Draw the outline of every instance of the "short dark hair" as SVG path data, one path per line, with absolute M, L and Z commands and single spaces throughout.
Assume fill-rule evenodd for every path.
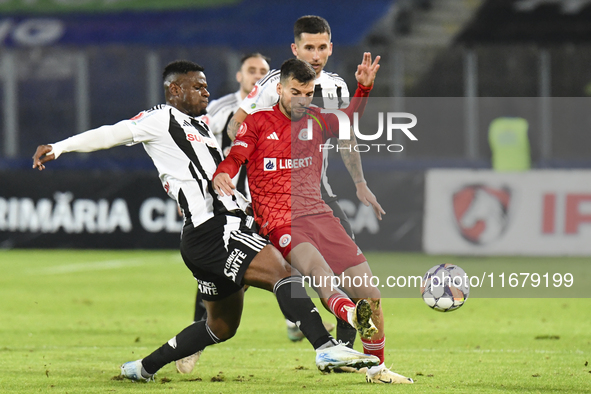
M 270 62 L 270 58 L 258 52 L 253 52 L 255 53 L 250 53 L 243 56 L 240 60 L 240 64 L 243 65 L 245 61 L 246 61 L 251 58 L 260 58 L 264 60 L 268 63 Z
M 319 16 L 311 15 L 301 16 L 295 23 L 294 26 L 294 39 L 296 40 L 300 39 L 302 33 L 315 34 L 328 33 L 329 39 L 331 35 L 331 30 L 329 25 L 327 21 L 323 18 Z
M 292 78 L 298 81 L 303 84 L 307 83 L 316 79 L 316 74 L 314 70 L 310 64 L 302 60 L 295 58 L 285 61 L 282 65 L 280 71 L 280 83 L 285 84 L 288 79 Z
M 164 69 L 162 77 L 164 82 L 166 82 L 172 76 L 179 74 L 186 74 L 190 72 L 203 72 L 204 68 L 198 64 L 185 60 L 178 60 L 168 64 Z

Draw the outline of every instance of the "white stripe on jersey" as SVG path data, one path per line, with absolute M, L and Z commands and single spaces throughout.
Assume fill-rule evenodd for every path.
M 225 249 L 228 250 L 228 246 L 231 235 L 235 231 L 240 228 L 241 219 L 238 217 L 227 216 L 226 219 L 226 223 L 224 226 L 223 238 L 224 244 Z
M 328 151 L 327 149 L 323 149 L 323 159 L 321 177 L 321 194 L 326 194 L 330 197 L 336 197 L 336 196 L 333 192 L 331 187 L 329 184 L 327 175 L 328 159 Z
M 275 77 L 280 76 L 280 70 L 270 70 L 260 81 L 260 85 L 264 84 L 271 78 Z
M 230 238 L 242 243 L 243 244 L 258 252 L 262 250 L 266 245 L 266 243 L 256 239 L 256 238 L 253 236 L 257 234 L 244 234 L 238 231 L 233 231 L 230 236 Z
M 211 183 L 211 178 L 223 156 L 221 150 L 206 123 L 189 116 L 168 105 L 159 105 L 138 115 L 132 119 L 125 121 L 132 131 L 134 143 L 142 143 L 145 149 L 152 159 L 158 171 L 163 187 L 171 198 L 175 199 L 182 209 L 187 223 L 191 223 L 196 227 L 218 214 L 233 210 L 240 209 L 230 196 L 219 197 L 213 190 Z
M 237 91 L 210 102 L 207 108 L 207 114 L 200 118 L 204 120 L 208 125 L 210 130 L 216 138 L 220 146 L 222 145 L 223 137 L 222 133 L 231 114 L 235 113 L 238 108 L 242 100 L 240 93 L 240 91 Z
M 210 116 L 214 116 L 221 110 L 227 108 L 234 111 L 238 108 L 239 100 L 240 96 L 236 94 L 240 92 L 236 92 L 224 96 L 220 98 L 209 103 L 207 108 L 207 112 Z
M 272 107 L 279 99 L 276 88 L 280 78 L 280 70 L 270 70 L 269 73 L 256 83 L 253 89 L 240 105 L 240 108 L 244 110 L 248 114 L 250 114 L 256 110 L 263 108 Z

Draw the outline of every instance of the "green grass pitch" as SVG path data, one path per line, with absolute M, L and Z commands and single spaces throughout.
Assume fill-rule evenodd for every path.
M 283 318 L 272 294 L 255 289 L 247 291 L 242 326 L 231 341 L 207 348 L 192 375 L 177 375 L 173 363 L 160 370 L 155 383 L 134 383 L 117 379 L 120 363 L 143 357 L 169 339 L 191 321 L 196 284 L 176 251 L 0 251 L 0 393 L 221 393 L 246 392 L 269 393 L 294 392 L 341 393 L 345 392 L 468 393 L 591 393 L 591 301 L 587 299 L 469 299 L 463 307 L 452 313 L 439 313 L 428 308 L 420 298 L 388 299 L 383 300 L 386 322 L 386 363 L 398 372 L 415 379 L 416 384 L 402 386 L 368 385 L 361 374 L 321 374 L 315 369 L 313 348 L 306 342 L 292 343 L 287 340 Z M 418 254 L 368 253 L 369 262 L 383 268 L 392 260 L 431 266 L 433 262 L 455 262 L 453 257 L 437 257 Z M 323 311 L 324 320 L 332 320 L 331 316 Z

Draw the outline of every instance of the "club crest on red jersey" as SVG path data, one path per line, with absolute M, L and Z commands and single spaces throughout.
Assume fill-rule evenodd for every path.
M 300 131 L 298 136 L 299 140 L 306 141 L 307 141 L 311 140 L 310 136 L 311 138 L 310 132 L 308 128 L 305 128 Z
M 279 246 L 283 248 L 290 244 L 291 240 L 291 235 L 289 234 L 285 234 L 279 238 Z
M 246 132 L 247 131 L 247 127 L 246 123 L 243 122 L 240 127 L 236 135 L 236 138 L 242 137 Z

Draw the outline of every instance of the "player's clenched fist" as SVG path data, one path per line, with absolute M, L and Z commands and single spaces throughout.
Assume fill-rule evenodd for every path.
M 213 186 L 215 191 L 221 196 L 229 196 L 234 194 L 233 190 L 236 188 L 232 181 L 230 177 L 227 173 L 220 173 L 213 179 Z

